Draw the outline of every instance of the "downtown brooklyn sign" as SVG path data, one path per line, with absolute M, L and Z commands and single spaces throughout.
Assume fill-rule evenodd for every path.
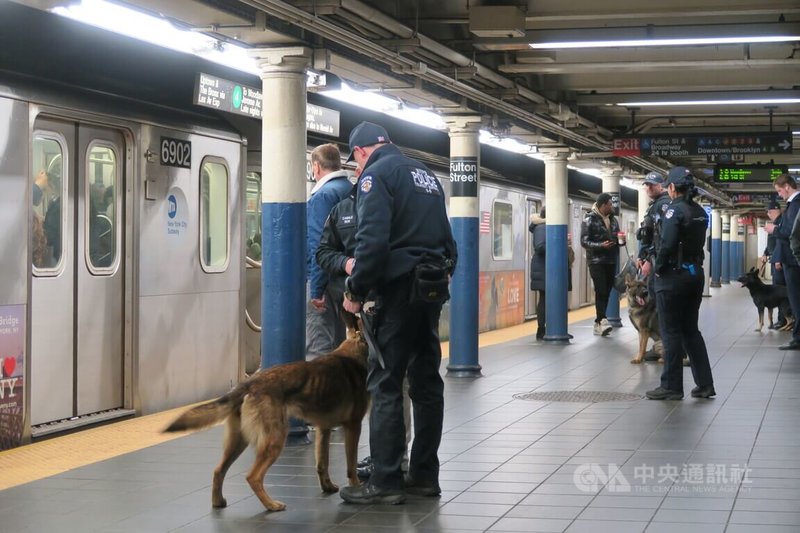
M 613 143 L 613 155 L 619 157 L 642 156 L 669 157 L 696 156 L 776 155 L 792 153 L 792 133 L 735 133 L 715 134 L 711 133 L 691 135 L 655 135 L 614 138 Z

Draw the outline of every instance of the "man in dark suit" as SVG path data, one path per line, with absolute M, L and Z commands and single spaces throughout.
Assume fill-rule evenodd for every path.
M 786 286 L 783 270 L 777 270 L 775 266 L 776 255 L 775 251 L 777 239 L 774 234 L 769 234 L 767 241 L 767 245 L 761 258 L 762 265 L 769 262 L 771 271 L 771 277 L 773 285 L 779 285 Z M 779 226 L 782 218 L 781 208 L 777 200 L 772 200 L 767 207 L 767 214 L 770 220 L 775 226 Z M 770 329 L 780 329 L 786 325 L 786 318 L 783 313 L 783 308 L 778 308 L 778 321 L 771 326 Z
M 779 224 L 767 223 L 765 229 L 769 235 L 774 235 L 776 242 L 774 254 L 775 269 L 783 271 L 786 283 L 789 300 L 793 315 L 798 318 L 800 310 L 800 265 L 792 253 L 789 242 L 794 223 L 800 209 L 800 192 L 793 177 L 788 174 L 782 174 L 774 181 L 774 187 L 780 197 L 787 201 L 787 208 Z M 792 340 L 787 344 L 780 346 L 780 350 L 800 350 L 800 320 L 795 320 L 792 332 Z

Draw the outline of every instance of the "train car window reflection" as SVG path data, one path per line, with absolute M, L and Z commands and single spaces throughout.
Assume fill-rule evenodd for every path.
M 119 230 L 116 218 L 117 214 L 116 190 L 119 176 L 118 159 L 114 147 L 100 143 L 92 143 L 88 148 L 86 171 L 86 198 L 88 242 L 87 256 L 90 269 L 95 274 L 107 273 L 113 270 L 117 254 L 117 238 L 116 234 Z
M 246 225 L 246 255 L 253 260 L 260 261 L 262 253 L 261 246 L 261 180 L 259 172 L 247 172 L 246 183 L 246 217 L 245 221 Z
M 208 272 L 217 272 L 222 271 L 226 268 L 228 261 L 229 238 L 228 213 L 229 198 L 228 185 L 228 170 L 224 164 L 207 157 L 201 166 L 200 189 L 200 226 L 201 260 L 204 270 Z
M 513 208 L 512 204 L 506 202 L 496 201 L 493 204 L 492 214 L 493 224 L 493 258 L 497 260 L 510 260 L 513 256 L 513 231 L 512 218 Z
M 38 133 L 33 136 L 32 148 L 31 183 L 32 193 L 31 244 L 34 273 L 39 276 L 56 275 L 61 262 L 64 225 L 63 218 L 65 213 L 61 206 L 62 199 L 65 195 L 66 179 L 62 174 L 64 155 L 64 141 L 58 135 L 46 133 Z

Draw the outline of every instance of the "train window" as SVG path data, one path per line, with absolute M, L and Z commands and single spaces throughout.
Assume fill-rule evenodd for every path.
M 36 276 L 53 276 L 58 274 L 62 263 L 62 247 L 66 210 L 61 208 L 62 198 L 66 197 L 67 176 L 63 171 L 68 168 L 64 163 L 66 157 L 64 148 L 66 143 L 62 137 L 53 133 L 38 132 L 34 134 L 32 145 L 32 174 L 31 178 L 32 198 L 31 244 L 33 271 Z
M 261 181 L 260 174 L 256 172 L 251 171 L 247 173 L 246 180 L 246 240 L 247 246 L 246 251 L 246 255 L 250 258 L 257 261 L 261 261 L 261 210 L 262 206 L 261 191 Z
M 201 263 L 206 272 L 219 272 L 225 270 L 228 262 L 229 237 L 228 216 L 229 195 L 228 188 L 228 168 L 220 161 L 211 157 L 204 159 L 201 167 L 200 190 L 200 219 Z
M 117 222 L 118 214 L 119 163 L 115 146 L 101 142 L 93 142 L 88 147 L 87 154 L 85 182 L 86 186 L 85 209 L 87 224 L 86 247 L 86 256 L 89 269 L 93 274 L 107 274 L 113 272 L 117 262 L 117 248 L 120 226 Z
M 513 253 L 513 246 L 512 217 L 513 207 L 511 203 L 496 200 L 493 204 L 493 258 L 497 260 L 508 260 L 512 259 Z

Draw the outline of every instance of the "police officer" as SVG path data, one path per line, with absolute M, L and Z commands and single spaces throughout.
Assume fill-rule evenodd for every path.
M 652 264 L 660 248 L 661 222 L 671 200 L 668 193 L 664 188 L 665 179 L 663 175 L 657 172 L 651 172 L 645 178 L 643 183 L 646 188 L 647 194 L 651 201 L 646 212 L 645 216 L 637 233 L 637 237 L 640 242 L 640 248 L 638 256 L 639 266 L 644 277 L 650 275 L 652 268 Z M 652 289 L 652 276 L 648 281 Z
M 664 176 L 658 172 L 652 172 L 647 174 L 643 182 L 648 196 L 651 200 L 640 227 L 636 234 L 641 246 L 637 258 L 637 266 L 640 270 L 643 277 L 647 278 L 649 297 L 655 299 L 654 277 L 652 273 L 652 266 L 660 247 L 661 227 L 663 216 L 666 211 L 671 200 L 668 193 L 664 188 L 665 182 Z M 657 360 L 662 352 L 662 341 L 657 341 L 653 350 L 646 353 L 644 359 L 648 361 Z
M 659 321 L 664 347 L 664 366 L 659 387 L 646 393 L 647 398 L 654 400 L 679 400 L 683 398 L 683 376 L 682 361 L 683 347 L 688 354 L 696 387 L 691 392 L 692 397 L 707 398 L 715 395 L 712 373 L 704 340 L 698 328 L 698 318 L 705 277 L 703 271 L 704 247 L 708 218 L 704 209 L 693 200 L 696 191 L 692 174 L 686 167 L 675 167 L 669 171 L 667 183 L 669 196 L 673 199 L 663 217 L 661 242 L 654 266 L 656 276 L 655 283 Z
M 362 122 L 350 134 L 351 159 L 363 168 L 356 190 L 356 234 L 355 263 L 346 283 L 344 306 L 347 311 L 358 313 L 367 294 L 374 290 L 377 296 L 373 336 L 379 352 L 377 358 L 371 358 L 367 384 L 372 398 L 370 418 L 370 449 L 374 470 L 368 482 L 360 486 L 344 487 L 339 494 L 346 502 L 363 504 L 404 502 L 406 492 L 426 496 L 440 495 L 438 449 L 441 439 L 443 419 L 443 382 L 439 372 L 441 353 L 438 328 L 442 305 L 447 296 L 447 279 L 457 260 L 456 246 L 446 212 L 444 192 L 437 178 L 424 164 L 404 156 L 391 142 L 385 129 L 377 124 Z M 405 431 L 402 413 L 403 380 L 407 373 L 413 406 L 415 435 L 412 447 L 408 474 L 404 479 L 401 468 Z M 421 293 L 413 290 L 424 285 L 429 288 Z M 445 284 L 432 284 L 427 283 L 434 278 Z

